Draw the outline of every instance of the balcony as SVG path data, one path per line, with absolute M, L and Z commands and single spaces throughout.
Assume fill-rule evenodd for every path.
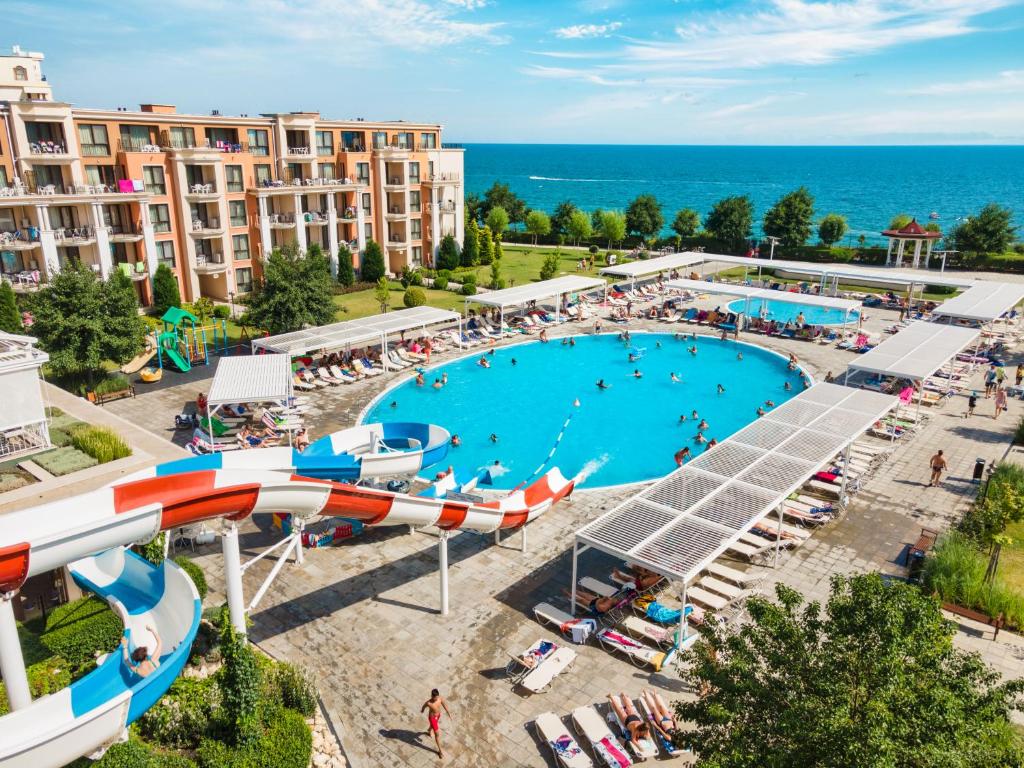
M 328 224 L 328 218 L 327 213 L 312 211 L 303 213 L 303 221 L 308 225 L 324 226 Z
M 220 196 L 213 184 L 192 184 L 187 190 L 185 194 L 185 199 L 190 202 L 217 201 Z
M 58 228 L 54 230 L 55 241 L 58 247 L 75 247 L 93 244 L 96 240 L 95 230 L 91 227 L 76 227 L 72 228 Z
M 393 176 L 385 179 L 384 185 L 385 189 L 394 190 L 404 189 L 406 186 L 405 180 L 399 176 Z
M 271 213 L 264 217 L 261 217 L 261 223 L 268 223 L 271 229 L 290 229 L 295 227 L 295 213 Z
M 71 159 L 67 146 L 63 141 L 38 141 L 29 143 L 29 150 L 33 163 L 65 162 Z
M 150 139 L 132 138 L 123 138 L 118 140 L 118 152 L 127 153 L 144 153 L 148 154 L 161 153 L 165 151 L 159 144 L 153 143 Z
M 365 152 L 366 150 L 365 145 L 361 143 L 354 143 L 350 145 L 342 145 L 339 147 L 339 151 L 344 152 Z
M 398 205 L 394 205 L 389 207 L 385 214 L 385 218 L 389 220 L 399 220 L 404 219 L 407 215 L 405 207 Z
M 315 156 L 313 150 L 308 146 L 287 146 L 283 155 L 287 158 L 293 158 L 305 160 L 312 160 Z
M 138 242 L 143 239 L 143 235 L 135 227 L 120 225 L 111 225 L 108 228 L 110 242 Z
M 219 237 L 225 232 L 218 218 L 212 218 L 205 220 L 198 218 L 194 218 L 191 223 L 190 234 L 196 239 L 207 239 Z
M 436 173 L 426 177 L 423 181 L 424 184 L 431 185 L 459 184 L 461 183 L 461 174 L 449 172 L 443 173 Z
M 29 226 L 26 230 L 0 231 L 0 250 L 17 251 L 25 251 L 35 249 L 39 244 L 39 233 L 37 228 Z
M 210 255 L 199 253 L 196 257 L 196 274 L 219 274 L 227 271 L 227 263 L 222 253 L 217 253 Z
M 454 214 L 456 211 L 456 207 L 454 201 L 446 201 L 437 204 L 437 208 L 439 213 L 446 214 L 444 213 Z

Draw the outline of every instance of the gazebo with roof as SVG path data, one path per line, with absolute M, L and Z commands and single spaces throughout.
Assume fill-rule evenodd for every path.
M 902 266 L 908 243 L 912 244 L 913 252 L 912 268 L 919 268 L 924 247 L 924 268 L 928 266 L 934 243 L 943 237 L 941 231 L 928 231 L 917 223 L 916 219 L 912 219 L 909 223 L 897 229 L 888 229 L 880 233 L 888 239 L 888 244 L 886 262 L 887 267 L 894 260 L 897 267 Z

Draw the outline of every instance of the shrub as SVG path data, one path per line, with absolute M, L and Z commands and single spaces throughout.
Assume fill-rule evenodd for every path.
M 196 563 L 184 555 L 180 555 L 174 558 L 174 562 L 184 570 L 194 583 L 201 600 L 205 598 L 208 588 L 202 568 Z
M 162 564 L 164 560 L 165 544 L 166 532 L 161 532 L 148 542 L 134 547 L 134 551 L 154 565 L 158 566 Z
M 598 253 L 600 249 L 599 248 L 596 244 L 591 244 L 588 249 L 589 253 L 594 256 Z
M 65 446 L 34 456 L 33 460 L 51 474 L 58 476 L 62 476 L 94 466 L 99 463 L 96 459 L 82 452 L 71 446 Z
M 255 652 L 234 629 L 229 619 L 226 606 L 222 609 L 221 624 L 221 648 L 224 664 L 216 676 L 223 700 L 223 710 L 228 730 L 228 738 L 236 744 L 251 744 L 258 734 L 259 725 L 257 715 L 261 685 L 261 675 Z
M 0 474 L 0 494 L 15 490 L 30 484 L 34 481 L 31 478 L 19 472 L 4 472 Z
M 53 693 L 71 684 L 71 674 L 68 663 L 59 657 L 51 657 L 37 663 L 29 665 L 26 670 L 28 680 L 31 693 L 33 699 Z M 4 684 L 0 681 L 0 717 L 8 713 L 8 702 L 6 690 Z
M 228 319 L 230 316 L 230 309 L 228 306 L 220 305 L 215 305 L 213 312 L 213 316 L 218 319 Z
M 101 759 L 91 764 L 97 768 L 154 768 L 154 762 L 155 756 L 150 747 L 138 741 L 131 740 L 127 742 L 115 744 L 109 748 Z
M 560 260 L 558 254 L 550 253 L 544 259 L 540 271 L 540 280 L 547 280 L 552 279 L 558 273 L 560 266 Z
M 178 678 L 163 697 L 139 719 L 139 729 L 143 737 L 167 747 L 182 749 L 195 749 L 207 734 L 208 725 L 216 708 L 220 705 L 220 692 L 214 679 Z
M 1014 434 L 1014 444 L 1024 444 L 1024 416 L 1022 416 L 1018 422 Z
M 423 289 L 415 286 L 411 286 L 404 292 L 403 301 L 404 305 L 409 308 L 420 306 L 426 304 L 426 295 Z
M 988 545 L 1012 523 L 1024 520 L 1024 468 L 1008 463 L 1000 463 L 993 471 L 985 489 L 984 498 L 978 499 L 958 525 L 959 531 L 969 536 L 979 545 Z
M 454 274 L 453 279 L 463 284 L 470 283 L 476 284 L 477 280 L 477 274 L 473 269 Z
M 301 714 L 282 708 L 273 708 L 266 711 L 262 718 L 265 722 L 263 732 L 253 744 L 233 749 L 220 741 L 203 740 L 196 754 L 200 768 L 307 768 L 312 752 L 312 734 Z
M 439 275 L 433 279 L 433 287 L 439 290 L 443 290 L 447 289 L 448 285 L 448 277 Z
M 89 425 L 76 430 L 71 434 L 72 443 L 77 449 L 96 459 L 100 464 L 124 458 L 132 454 L 131 450 L 122 438 L 115 432 L 107 427 Z
M 93 391 L 97 394 L 104 394 L 123 391 L 130 388 L 130 383 L 127 377 L 120 375 L 116 375 L 106 377 L 96 384 Z
M 315 685 L 305 669 L 286 662 L 279 662 L 273 666 L 267 677 L 266 698 L 272 701 L 276 701 L 285 707 L 295 711 L 308 718 L 313 716 L 317 707 L 317 697 Z
M 476 283 L 468 282 L 463 284 L 460 290 L 460 294 L 466 296 L 473 296 L 477 291 Z
M 40 640 L 53 655 L 66 659 L 73 672 L 91 669 L 95 653 L 109 653 L 117 648 L 123 629 L 120 621 L 106 603 L 95 597 L 90 596 L 57 607 L 48 615 Z

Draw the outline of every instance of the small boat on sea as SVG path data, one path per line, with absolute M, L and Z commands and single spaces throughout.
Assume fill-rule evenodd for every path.
M 938 212 L 934 211 L 932 211 L 929 215 L 929 219 L 933 220 L 937 220 L 941 218 Z

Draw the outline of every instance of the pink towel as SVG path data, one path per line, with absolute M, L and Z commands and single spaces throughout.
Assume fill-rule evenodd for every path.
M 620 748 L 618 743 L 611 737 L 606 736 L 600 739 L 598 752 L 603 752 L 603 757 L 610 758 L 610 760 L 605 759 L 610 765 L 619 768 L 627 768 L 633 764 L 627 754 Z

